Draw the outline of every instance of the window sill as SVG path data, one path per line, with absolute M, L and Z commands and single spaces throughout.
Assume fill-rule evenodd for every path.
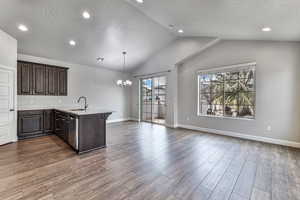
M 198 114 L 198 117 L 205 117 L 210 118 L 221 119 L 225 119 L 238 120 L 253 121 L 256 119 L 254 118 L 245 118 L 231 117 L 218 116 L 210 115 L 206 115 Z

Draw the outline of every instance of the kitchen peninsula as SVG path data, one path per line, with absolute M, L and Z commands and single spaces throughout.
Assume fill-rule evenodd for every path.
M 102 148 L 106 146 L 106 121 L 108 116 L 112 114 L 112 111 L 97 109 L 86 109 L 88 110 L 80 109 L 54 108 L 41 108 L 37 109 L 20 109 L 18 112 L 18 139 L 24 139 L 54 134 L 56 135 L 68 144 L 79 154 Z

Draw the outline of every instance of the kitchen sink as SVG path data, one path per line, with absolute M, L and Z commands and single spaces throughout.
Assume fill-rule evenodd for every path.
M 84 109 L 70 109 L 70 111 L 87 111 Z

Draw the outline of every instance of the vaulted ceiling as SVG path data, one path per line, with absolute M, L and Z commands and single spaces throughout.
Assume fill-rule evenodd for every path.
M 218 37 L 222 39 L 271 40 L 300 41 L 300 25 L 297 19 L 300 19 L 300 0 L 294 0 L 161 0 L 145 0 L 142 5 L 133 0 L 0 0 L 0 28 L 14 37 L 18 40 L 18 49 L 19 53 L 55 59 L 80 64 L 98 67 L 104 67 L 115 70 L 121 70 L 123 61 L 122 51 L 126 50 L 128 54 L 127 58 L 128 70 L 135 68 L 143 63 L 156 52 L 169 44 L 179 36 L 203 36 Z M 91 14 L 91 18 L 87 20 L 82 18 L 82 13 L 85 9 Z M 22 32 L 16 27 L 20 24 L 25 24 L 28 28 L 28 32 Z M 266 26 L 271 27 L 272 32 L 262 32 L 261 28 Z M 69 40 L 76 40 L 76 46 L 69 46 Z M 104 62 L 97 62 L 97 57 L 104 57 Z M 184 29 L 184 34 L 176 33 L 178 29 Z M 174 25 L 174 29 L 170 29 L 169 25 Z
M 123 62 L 122 51 L 126 50 L 128 52 L 127 59 L 127 70 L 137 66 L 144 61 L 156 51 L 160 49 L 174 39 L 175 35 L 148 17 L 124 0 L 0 0 L 0 28 L 14 37 L 18 40 L 18 52 L 25 54 L 55 59 L 80 64 L 99 67 L 104 67 L 115 70 L 121 70 Z M 26 32 L 22 32 L 17 28 L 19 24 L 24 24 L 30 29 Z M 82 12 L 86 10 L 90 13 L 91 18 L 87 20 L 82 17 Z M 69 46 L 69 40 L 76 40 L 76 46 Z M 97 62 L 97 57 L 104 57 L 104 62 Z
M 144 4 L 136 4 L 134 0 L 126 0 L 143 12 L 148 16 L 162 25 L 167 28 L 171 24 L 176 26 L 175 31 L 180 28 L 184 30 L 184 36 L 203 36 L 218 37 L 222 39 L 235 39 L 258 40 L 273 40 L 296 41 L 300 41 L 300 25 L 299 21 L 300 17 L 300 0 L 144 0 Z M 261 32 L 262 27 L 269 27 L 273 30 L 270 32 Z

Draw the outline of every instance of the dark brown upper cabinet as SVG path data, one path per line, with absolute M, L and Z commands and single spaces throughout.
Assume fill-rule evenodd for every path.
M 31 95 L 32 91 L 32 63 L 20 62 L 18 62 L 18 82 L 18 95 Z
M 68 68 L 53 66 L 42 64 L 33 63 L 22 61 L 18 61 L 18 95 L 36 95 L 59 96 L 67 96 L 68 92 L 67 87 L 68 89 Z
M 56 68 L 47 66 L 46 69 L 45 83 L 46 91 L 46 95 L 54 96 L 58 95 L 58 89 L 59 85 L 58 80 L 58 69 Z
M 46 67 L 43 65 L 37 64 L 33 64 L 32 67 L 33 76 L 32 81 L 32 94 L 35 95 L 45 95 L 45 71 Z
M 67 96 L 67 71 L 63 69 L 59 69 L 58 71 L 59 81 L 58 80 L 59 86 L 59 96 Z

